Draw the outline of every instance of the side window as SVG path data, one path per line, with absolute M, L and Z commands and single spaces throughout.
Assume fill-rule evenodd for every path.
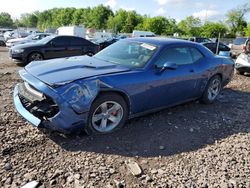
M 48 36 L 49 35 L 40 35 L 39 39 L 42 39 Z
M 69 41 L 67 37 L 57 37 L 53 39 L 53 44 L 54 42 L 55 46 L 64 46 L 69 45 Z
M 219 44 L 219 49 L 222 50 L 227 50 L 228 49 L 227 46 L 223 45 L 224 44 Z
M 190 51 L 188 47 L 178 47 L 174 48 L 168 48 L 164 50 L 163 51 L 160 55 L 155 65 L 158 67 L 161 67 L 165 64 L 163 63 L 169 62 L 174 63 L 178 65 L 192 64 L 193 62 L 192 56 Z
M 70 40 L 70 44 L 72 45 L 81 46 L 85 45 L 83 46 L 89 46 L 91 43 L 85 39 L 75 37 L 71 37 Z
M 193 58 L 193 62 L 196 62 L 200 60 L 204 57 L 202 53 L 198 50 L 195 48 L 190 48 L 191 53 Z

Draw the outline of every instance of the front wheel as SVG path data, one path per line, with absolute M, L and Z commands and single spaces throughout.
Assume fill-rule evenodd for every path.
M 30 54 L 28 58 L 28 62 L 35 61 L 43 60 L 43 56 L 39 53 L 38 52 L 34 52 Z
M 214 102 L 216 98 L 219 94 L 221 90 L 221 80 L 220 76 L 216 75 L 212 77 L 209 81 L 203 94 L 203 95 L 200 100 L 201 102 L 206 104 L 210 104 Z
M 86 128 L 86 132 L 89 134 L 106 134 L 112 132 L 117 129 L 123 126 L 128 116 L 128 108 L 126 103 L 124 99 L 120 95 L 111 93 L 107 93 L 102 95 L 95 100 L 92 105 L 89 113 L 88 120 L 88 124 Z

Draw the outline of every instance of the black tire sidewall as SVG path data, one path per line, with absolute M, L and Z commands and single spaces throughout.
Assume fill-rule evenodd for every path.
M 93 134 L 107 134 L 119 129 L 124 125 L 127 119 L 128 115 L 128 107 L 123 97 L 117 94 L 109 93 L 105 94 L 103 94 L 96 98 L 94 102 L 92 104 L 89 113 L 87 123 L 87 125 L 85 129 L 86 133 L 90 135 Z M 95 111 L 100 105 L 101 104 L 105 102 L 106 101 L 113 101 L 119 103 L 123 109 L 123 116 L 120 122 L 115 128 L 108 132 L 100 132 L 93 127 L 92 122 L 92 118 L 93 114 Z
M 28 63 L 32 62 L 30 61 L 35 61 L 33 60 L 31 60 L 32 55 L 37 54 L 41 55 L 42 59 L 40 60 L 43 60 L 43 55 L 41 53 L 37 52 L 33 52 L 29 54 L 28 57 Z
M 210 100 L 208 97 L 208 90 L 212 82 L 216 79 L 218 79 L 220 82 L 220 89 L 219 93 L 220 93 L 222 86 L 222 81 L 220 76 L 218 75 L 216 75 L 212 77 L 209 81 L 202 96 L 200 101 L 205 104 L 210 104 L 214 102 L 219 94 L 218 94 L 214 100 Z

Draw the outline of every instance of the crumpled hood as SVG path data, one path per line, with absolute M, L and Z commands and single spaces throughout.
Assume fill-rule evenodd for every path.
M 26 71 L 45 83 L 51 85 L 60 85 L 79 79 L 87 78 L 89 77 L 107 74 L 127 71 L 131 70 L 129 68 L 104 61 L 97 59 L 93 57 L 85 56 L 73 56 L 75 57 L 54 59 L 43 61 L 35 61 L 29 64 L 25 67 Z

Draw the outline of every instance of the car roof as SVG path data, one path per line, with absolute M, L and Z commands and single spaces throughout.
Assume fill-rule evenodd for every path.
M 56 37 L 54 38 L 59 37 L 71 37 L 85 39 L 82 37 L 70 35 L 52 35 Z
M 164 37 L 137 37 L 135 38 L 129 38 L 128 40 L 132 41 L 136 41 L 146 43 L 148 43 L 159 46 L 165 45 L 176 44 L 196 44 L 193 42 L 181 39 L 168 38 Z

